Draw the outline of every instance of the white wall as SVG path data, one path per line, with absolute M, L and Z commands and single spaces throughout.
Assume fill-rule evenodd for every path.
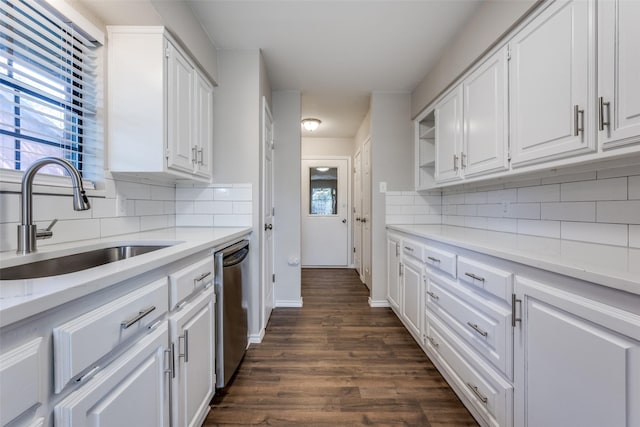
M 379 191 L 379 182 L 386 182 L 388 190 L 412 188 L 413 184 L 413 129 L 410 112 L 411 106 L 411 97 L 409 93 L 377 93 L 373 92 L 371 106 L 371 171 L 372 187 L 371 208 L 372 216 L 371 263 L 372 269 L 371 298 L 372 304 L 383 303 L 386 299 L 386 249 L 385 194 Z
M 460 75 L 504 34 L 510 30 L 539 0 L 519 0 L 515 1 L 493 0 L 485 0 L 463 29 L 449 45 L 443 50 L 444 54 L 413 91 L 412 98 L 411 116 L 414 117 L 442 92 Z
M 301 94 L 297 91 L 277 91 L 272 94 L 273 109 L 275 146 L 274 159 L 274 197 L 275 213 L 274 224 L 275 268 L 276 280 L 274 292 L 277 306 L 302 306 L 301 285 L 301 272 L 300 265 L 289 265 L 288 259 L 293 257 L 300 260 L 301 238 L 301 169 L 300 165 L 301 151 L 301 132 L 300 128 L 301 106 Z
M 328 138 L 306 137 L 302 139 L 302 156 L 342 156 L 353 157 L 355 143 L 353 138 Z

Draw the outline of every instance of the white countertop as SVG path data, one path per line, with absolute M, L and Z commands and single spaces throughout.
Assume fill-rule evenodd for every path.
M 91 240 L 38 247 L 38 252 L 21 257 L 12 252 L 0 252 L 0 267 L 4 267 L 71 254 L 86 250 L 97 249 L 120 244 L 174 244 L 169 247 L 123 260 L 73 273 L 43 278 L 20 280 L 0 280 L 0 327 L 7 325 L 118 283 L 130 278 L 209 248 L 220 247 L 224 244 L 248 235 L 251 231 L 250 227 L 234 228 L 215 228 L 185 227 L 150 231 Z
M 452 226 L 432 225 L 387 225 L 388 229 L 398 231 L 433 240 L 549 271 L 640 295 L 640 249 L 605 245 L 523 235 Z

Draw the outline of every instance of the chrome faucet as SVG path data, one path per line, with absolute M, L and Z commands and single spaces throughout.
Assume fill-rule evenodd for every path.
M 28 254 L 36 251 L 36 240 L 50 238 L 54 233 L 50 230 L 57 221 L 53 221 L 46 230 L 38 230 L 36 225 L 33 222 L 33 217 L 32 213 L 33 205 L 32 195 L 33 191 L 33 181 L 36 174 L 42 167 L 51 164 L 56 164 L 64 168 L 69 174 L 71 178 L 73 186 L 73 209 L 77 211 L 81 211 L 90 209 L 90 204 L 85 192 L 80 174 L 76 168 L 68 161 L 60 158 L 52 157 L 45 157 L 34 162 L 24 173 L 21 186 L 21 223 L 18 227 L 18 245 L 17 254 Z

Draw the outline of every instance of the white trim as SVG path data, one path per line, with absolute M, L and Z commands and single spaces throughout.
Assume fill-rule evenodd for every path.
M 275 307 L 282 308 L 302 308 L 303 306 L 303 299 L 301 298 L 298 300 L 276 300 L 275 305 Z
M 248 343 L 251 344 L 260 344 L 262 341 L 265 335 L 265 330 L 263 327 L 258 334 L 253 334 L 249 335 L 248 339 Z
M 370 296 L 368 299 L 368 303 L 370 307 L 375 308 L 377 308 L 390 307 L 389 302 L 386 300 L 372 300 Z
M 70 4 L 64 0 L 45 0 L 43 1 L 74 24 L 72 26 L 77 26 L 79 30 L 86 33 L 92 40 L 104 46 L 105 37 L 103 31 L 96 26 Z

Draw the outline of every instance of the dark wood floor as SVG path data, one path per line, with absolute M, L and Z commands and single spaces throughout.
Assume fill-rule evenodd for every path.
M 231 385 L 215 396 L 205 426 L 258 425 L 314 426 L 400 425 L 423 426 L 473 426 L 477 424 L 391 310 L 387 308 L 370 308 L 367 303 L 368 291 L 352 269 L 304 269 L 302 275 L 303 308 L 279 308 L 274 310 L 262 343 L 250 347 Z

